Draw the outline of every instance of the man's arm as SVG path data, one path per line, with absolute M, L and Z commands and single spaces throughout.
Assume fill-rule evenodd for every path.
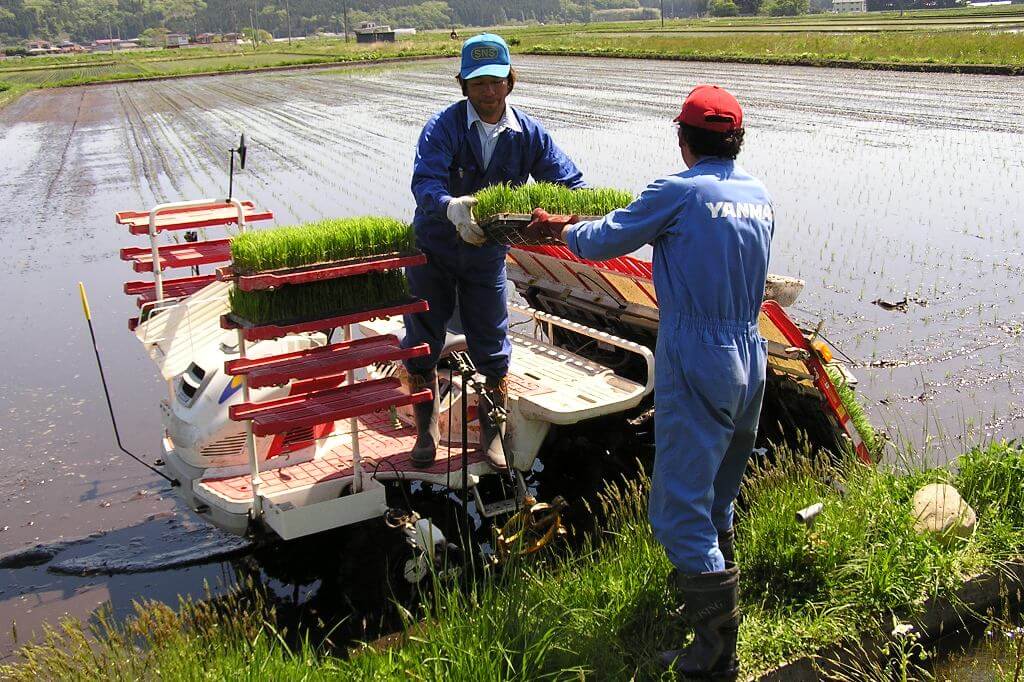
M 417 144 L 411 187 L 418 207 L 434 217 L 445 219 L 448 205 L 452 198 L 448 189 L 449 173 L 455 151 L 455 144 L 450 126 L 444 124 L 440 116 L 435 116 L 425 125 Z
M 628 254 L 658 238 L 676 219 L 685 200 L 685 189 L 666 177 L 652 182 L 638 198 L 625 208 L 615 210 L 599 220 L 566 226 L 562 234 L 570 250 L 577 256 L 590 260 L 603 260 Z
M 530 173 L 535 180 L 554 183 L 574 189 L 586 187 L 582 173 L 571 159 L 556 144 L 540 123 L 534 121 L 536 138 L 537 152 Z

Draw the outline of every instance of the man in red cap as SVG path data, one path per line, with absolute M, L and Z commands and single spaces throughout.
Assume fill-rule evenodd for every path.
M 653 273 L 660 315 L 656 352 L 655 403 L 656 454 L 648 512 L 654 532 L 675 568 L 672 577 L 695 635 L 688 647 L 662 653 L 664 665 L 689 678 L 732 679 L 737 675 L 736 641 L 739 619 L 737 596 L 738 574 L 733 552 L 733 504 L 755 440 L 765 384 L 766 344 L 757 327 L 767 273 L 774 222 L 773 204 L 764 186 L 735 163 L 744 137 L 742 108 L 731 94 L 715 85 L 699 85 L 688 95 L 678 117 L 678 144 L 687 170 L 655 181 L 629 206 L 590 223 L 537 210 L 526 234 L 534 239 L 561 238 L 577 256 L 598 261 L 630 253 L 645 244 L 653 244 Z

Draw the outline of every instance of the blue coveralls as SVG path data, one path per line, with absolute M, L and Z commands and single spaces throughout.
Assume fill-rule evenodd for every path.
M 505 257 L 509 247 L 489 242 L 477 248 L 463 241 L 446 215 L 448 203 L 454 197 L 473 194 L 485 187 L 500 183 L 523 185 L 531 175 L 535 180 L 553 182 L 573 188 L 585 187 L 580 170 L 555 144 L 540 122 L 509 106 L 521 125 L 522 133 L 507 129 L 500 136 L 488 166 L 484 168 L 478 132 L 467 127 L 467 99 L 460 100 L 429 120 L 419 137 L 411 187 L 417 203 L 413 224 L 418 248 L 428 256 L 427 264 L 406 269 L 412 295 L 428 300 L 430 308 L 426 313 L 405 316 L 406 335 L 402 343 L 406 347 L 426 342 L 430 345 L 431 354 L 406 361 L 410 372 L 423 373 L 435 368 L 444 343 L 447 323 L 454 311 L 456 297 L 471 359 L 481 375 L 500 379 L 507 374 L 511 349 L 507 336 L 508 323 Z
M 656 453 L 648 515 L 656 538 L 664 546 L 671 562 L 684 574 L 724 571 L 724 561 L 718 546 L 718 532 L 732 528 L 733 503 L 755 441 L 765 384 L 766 344 L 759 334 L 757 323 L 767 272 L 774 221 L 772 202 L 764 186 L 730 160 L 706 156 L 688 171 L 654 181 L 629 207 L 615 211 L 600 220 L 578 224 L 568 235 L 568 246 L 578 257 L 599 260 L 627 254 L 647 243 L 654 244 L 653 274 L 660 314 L 655 367 L 655 425 Z

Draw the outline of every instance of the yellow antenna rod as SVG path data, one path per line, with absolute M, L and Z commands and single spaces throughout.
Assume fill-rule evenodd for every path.
M 89 304 L 87 297 L 85 288 L 83 283 L 79 281 L 78 285 L 83 311 L 87 321 L 91 321 L 91 314 Z

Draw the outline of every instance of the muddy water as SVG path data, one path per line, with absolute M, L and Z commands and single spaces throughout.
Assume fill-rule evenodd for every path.
M 1011 78 L 629 61 L 523 58 L 514 102 L 543 120 L 593 183 L 640 190 L 650 178 L 681 169 L 669 120 L 682 95 L 694 82 L 715 81 L 730 87 L 746 105 L 748 136 L 742 163 L 766 182 L 776 197 L 778 222 L 771 269 L 808 280 L 795 312 L 806 324 L 824 320 L 826 334 L 853 359 L 874 419 L 927 451 L 931 461 L 945 461 L 971 442 L 1024 434 L 1024 141 L 1024 81 Z M 135 308 L 120 286 L 136 276 L 117 257 L 118 247 L 145 243 L 112 223 L 113 212 L 171 200 L 218 195 L 226 191 L 226 151 L 244 130 L 249 142 L 249 168 L 236 178 L 237 192 L 273 210 L 281 224 L 321 217 L 376 213 L 408 218 L 414 206 L 408 190 L 414 141 L 425 118 L 455 98 L 452 61 L 336 71 L 302 71 L 103 86 L 33 93 L 0 113 L 0 234 L 4 332 L 0 337 L 0 459 L 7 468 L 0 482 L 0 553 L 55 540 L 114 530 L 67 551 L 89 556 L 123 544 L 169 552 L 195 543 L 191 527 L 158 478 L 115 452 L 75 286 L 80 279 L 89 287 L 97 334 L 127 448 L 152 457 L 159 432 L 157 405 L 164 389 L 125 325 Z M 203 580 L 217 580 L 224 568 L 213 564 L 155 577 L 60 578 L 43 567 L 0 570 L 0 623 L 17 618 L 22 634 L 65 610 L 81 616 L 106 597 L 125 604 L 128 596 L 200 593 Z M 906 299 L 905 310 L 888 310 L 871 302 Z

